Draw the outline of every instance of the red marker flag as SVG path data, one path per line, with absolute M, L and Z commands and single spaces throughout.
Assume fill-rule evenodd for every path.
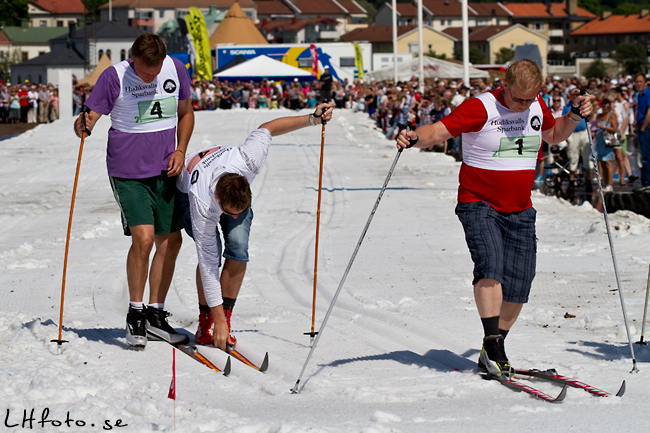
M 168 397 L 169 398 L 175 400 L 176 400 L 176 386 L 175 382 L 176 378 L 175 359 L 175 350 L 176 349 L 172 348 L 173 353 L 172 374 L 172 378 L 169 390 Z
M 312 59 L 312 74 L 317 77 L 318 77 L 318 52 L 316 46 L 312 43 L 309 47 Z

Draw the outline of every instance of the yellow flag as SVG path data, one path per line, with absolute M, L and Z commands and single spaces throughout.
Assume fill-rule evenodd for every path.
M 203 14 L 195 7 L 190 7 L 189 12 L 185 17 L 189 33 L 196 52 L 196 74 L 199 79 L 203 79 L 212 80 L 212 64 L 210 42 L 207 30 L 207 26 Z
M 360 47 L 357 43 L 353 43 L 354 48 L 355 52 L 355 66 L 358 70 L 358 77 L 357 77 L 359 80 L 363 78 L 364 74 L 363 61 L 361 48 Z

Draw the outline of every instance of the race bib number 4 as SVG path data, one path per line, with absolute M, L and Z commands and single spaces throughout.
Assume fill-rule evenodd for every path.
M 494 152 L 493 157 L 500 158 L 536 158 L 541 142 L 541 138 L 538 134 L 533 136 L 523 136 L 505 137 L 501 138 L 499 148 L 498 150 Z
M 175 117 L 177 108 L 175 97 L 172 96 L 167 98 L 138 102 L 138 106 L 139 116 L 136 117 L 136 123 L 148 123 L 170 118 Z

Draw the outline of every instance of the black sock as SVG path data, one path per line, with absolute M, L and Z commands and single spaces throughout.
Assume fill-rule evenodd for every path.
M 495 316 L 493 317 L 485 318 L 481 318 L 484 330 L 484 334 L 487 338 L 487 336 L 494 336 L 499 334 L 499 316 Z
M 509 330 L 507 330 L 499 329 L 499 332 L 503 337 L 505 339 L 509 332 Z
M 200 312 L 207 313 L 209 313 L 211 310 L 209 306 L 208 305 L 204 305 L 200 303 L 199 304 L 199 308 Z
M 223 309 L 232 311 L 234 308 L 236 302 L 236 298 L 231 298 L 223 297 Z

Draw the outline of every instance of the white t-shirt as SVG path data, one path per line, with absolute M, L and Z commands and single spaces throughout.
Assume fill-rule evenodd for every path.
M 271 133 L 266 129 L 261 128 L 253 131 L 242 145 L 231 147 L 218 146 L 199 150 L 188 156 L 185 162 L 185 168 L 177 181 L 177 186 L 180 191 L 188 194 L 189 198 L 192 227 L 204 292 L 209 307 L 214 307 L 223 303 L 220 284 L 219 269 L 221 263 L 216 231 L 222 212 L 221 208 L 215 194 L 217 181 L 226 173 L 234 173 L 244 176 L 250 184 L 259 172 L 266 159 L 271 142 Z

